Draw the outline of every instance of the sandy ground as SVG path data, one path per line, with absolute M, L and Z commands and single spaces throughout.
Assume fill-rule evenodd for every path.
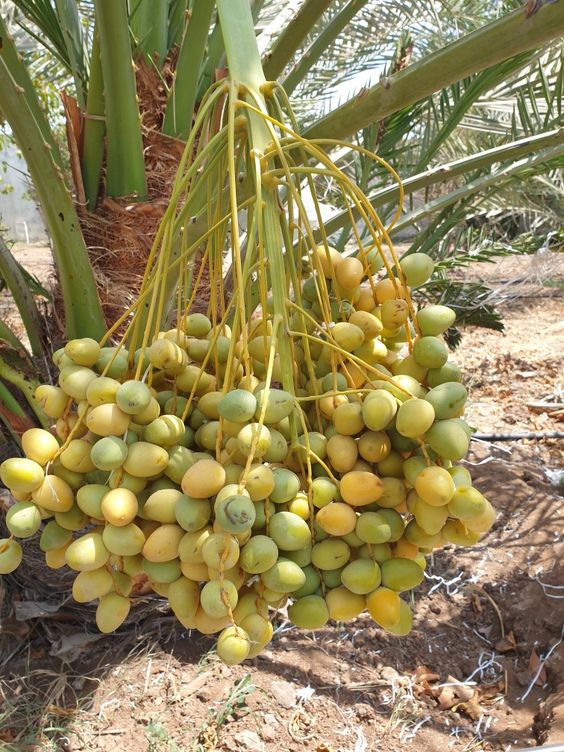
M 564 740 L 564 662 L 558 646 L 564 621 L 563 520 L 562 490 L 549 481 L 564 467 L 561 440 L 473 443 L 468 462 L 475 484 L 496 506 L 499 516 L 494 528 L 478 545 L 465 549 L 448 548 L 434 555 L 414 599 L 415 626 L 409 637 L 398 639 L 385 634 L 367 617 L 306 634 L 290 627 L 280 617 L 274 641 L 257 659 L 229 669 L 216 660 L 211 639 L 176 629 L 168 611 L 155 609 L 152 615 L 108 638 L 92 634 L 60 595 L 53 592 L 44 603 L 29 605 L 31 590 L 22 590 L 13 603 L 13 583 L 6 582 L 0 596 L 13 604 L 0 629 L 0 749 L 12 752 L 30 750 L 160 752 L 187 752 L 203 750 L 357 752 L 508 750 Z M 471 396 L 467 417 L 479 432 L 562 431 L 562 420 L 537 405 L 563 389 L 564 303 L 562 292 L 539 271 L 539 259 L 508 259 L 487 271 L 490 284 L 505 289 L 505 334 L 469 329 L 455 358 L 464 369 Z M 464 680 L 465 686 L 443 687 Z M 550 268 L 549 280 L 560 280 Z

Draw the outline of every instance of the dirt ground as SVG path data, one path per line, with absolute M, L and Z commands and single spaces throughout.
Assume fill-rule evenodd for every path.
M 476 486 L 492 501 L 500 513 L 493 529 L 476 547 L 438 551 L 429 562 L 424 583 L 414 592 L 414 630 L 404 639 L 386 635 L 367 617 L 307 633 L 290 627 L 280 615 L 272 644 L 258 658 L 231 669 L 216 659 L 212 639 L 178 629 L 166 608 L 154 608 L 152 614 L 115 635 L 102 637 L 87 629 L 62 594 L 53 593 L 40 603 L 29 602 L 29 590 L 22 590 L 0 627 L 0 751 L 51 750 L 65 752 L 198 752 L 202 750 L 348 752 L 512 750 L 564 741 L 564 661 L 560 643 L 564 621 L 563 481 L 557 486 L 558 471 L 563 469 L 563 441 L 473 442 L 468 462 Z M 539 272 L 538 259 L 507 259 L 489 271 L 488 282 L 504 291 L 505 334 L 469 329 L 455 358 L 464 369 L 471 396 L 467 419 L 480 433 L 563 430 L 562 418 L 537 404 L 563 390 L 564 299 L 553 268 L 548 279 Z M 13 583 L 8 577 L 0 588 L 0 602 L 13 599 Z M 470 273 L 485 275 L 484 266 Z

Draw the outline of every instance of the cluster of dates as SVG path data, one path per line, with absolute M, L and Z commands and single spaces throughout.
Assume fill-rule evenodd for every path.
M 367 610 L 379 626 L 398 636 L 409 632 L 412 614 L 401 594 L 422 582 L 426 554 L 447 543 L 472 546 L 496 519 L 491 504 L 474 488 L 466 468 L 454 464 L 466 455 L 471 431 L 462 418 L 467 395 L 458 367 L 449 362 L 443 334 L 455 321 L 452 310 L 432 304 L 417 311 L 415 325 L 409 321 L 409 290 L 397 280 L 376 278 L 378 259 L 343 258 L 333 249 L 319 249 L 319 268 L 302 285 L 300 311 L 290 314 L 287 336 L 293 336 L 293 390 L 279 388 L 287 364 L 281 363 L 267 310 L 249 323 L 244 339 L 202 314 L 187 314 L 175 329 L 160 333 L 148 346 L 129 353 L 123 346 L 103 347 L 91 339 L 74 339 L 53 356 L 59 370 L 58 385 L 41 385 L 34 396 L 54 423 L 52 430 L 33 428 L 22 435 L 23 457 L 10 458 L 0 465 L 0 478 L 14 498 L 5 519 L 11 537 L 0 542 L 0 574 L 15 570 L 23 556 L 19 540 L 37 535 L 48 567 L 76 570 L 72 594 L 78 602 L 97 601 L 97 628 L 110 633 L 125 621 L 140 582 L 165 598 L 183 626 L 208 634 L 219 632 L 217 652 L 229 665 L 257 655 L 272 638 L 271 613 L 287 605 L 288 620 L 299 627 L 316 630 L 331 620 L 349 620 Z M 422 253 L 401 261 L 406 285 L 417 287 L 432 274 L 432 261 Z M 306 322 L 307 333 L 293 335 L 297 317 Z

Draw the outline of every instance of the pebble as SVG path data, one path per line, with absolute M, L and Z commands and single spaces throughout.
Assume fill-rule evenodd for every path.
M 285 681 L 276 681 L 271 684 L 270 692 L 276 701 L 281 707 L 289 709 L 296 704 L 296 690 L 291 684 Z
M 370 704 L 364 703 L 358 703 L 353 706 L 353 708 L 358 719 L 366 721 L 374 716 L 374 710 Z
M 207 702 L 211 701 L 213 694 L 212 690 L 208 687 L 201 687 L 196 692 L 196 698 L 203 702 Z
M 274 741 L 276 738 L 277 734 L 276 730 L 269 725 L 266 724 L 262 726 L 260 734 L 263 740 L 267 742 Z
M 234 736 L 234 741 L 238 744 L 240 749 L 250 752 L 265 752 L 265 746 L 256 732 L 249 730 L 245 730 L 238 733 Z
M 181 691 L 183 695 L 190 695 L 202 689 L 210 680 L 212 675 L 211 672 L 207 671 L 195 676 L 196 677 L 190 678 L 182 679 L 182 684 Z
M 390 681 L 397 680 L 400 676 L 397 670 L 390 666 L 383 666 L 380 670 L 380 674 L 383 679 Z

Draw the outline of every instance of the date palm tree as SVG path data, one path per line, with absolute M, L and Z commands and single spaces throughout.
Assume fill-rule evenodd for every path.
M 462 221 L 526 179 L 551 177 L 563 165 L 564 131 L 561 126 L 564 70 L 559 42 L 564 31 L 564 0 L 526 3 L 452 0 L 439 5 L 429 0 L 378 3 L 373 0 L 235 0 L 5 0 L 0 7 L 0 111 L 25 159 L 51 240 L 60 293 L 59 318 L 64 320 L 66 337 L 101 336 L 106 326 L 134 295 L 155 232 L 165 211 L 176 169 L 200 102 L 210 84 L 237 69 L 240 81 L 258 65 L 254 49 L 245 49 L 244 39 L 256 39 L 266 80 L 278 80 L 292 100 L 302 134 L 311 140 L 341 139 L 343 149 L 332 155 L 368 194 L 382 215 L 390 213 L 399 195 L 373 161 L 346 147 L 349 141 L 376 152 L 403 176 L 408 208 L 394 231 L 417 230 L 409 251 L 439 248 L 445 257 Z M 0 360 L 0 417 L 17 436 L 17 420 L 27 421 L 22 395 L 32 404 L 33 372 L 14 367 L 14 353 L 24 353 L 24 360 L 48 356 L 50 347 L 42 336 L 43 324 L 26 277 L 5 244 L 0 245 L 0 274 L 11 290 L 30 340 L 30 353 L 7 327 L 0 326 L 3 356 Z M 319 185 L 327 200 L 326 234 L 343 249 L 351 233 L 349 216 L 327 185 Z M 43 96 L 46 79 L 62 92 L 60 99 Z M 196 209 L 184 232 L 193 233 L 199 217 Z

